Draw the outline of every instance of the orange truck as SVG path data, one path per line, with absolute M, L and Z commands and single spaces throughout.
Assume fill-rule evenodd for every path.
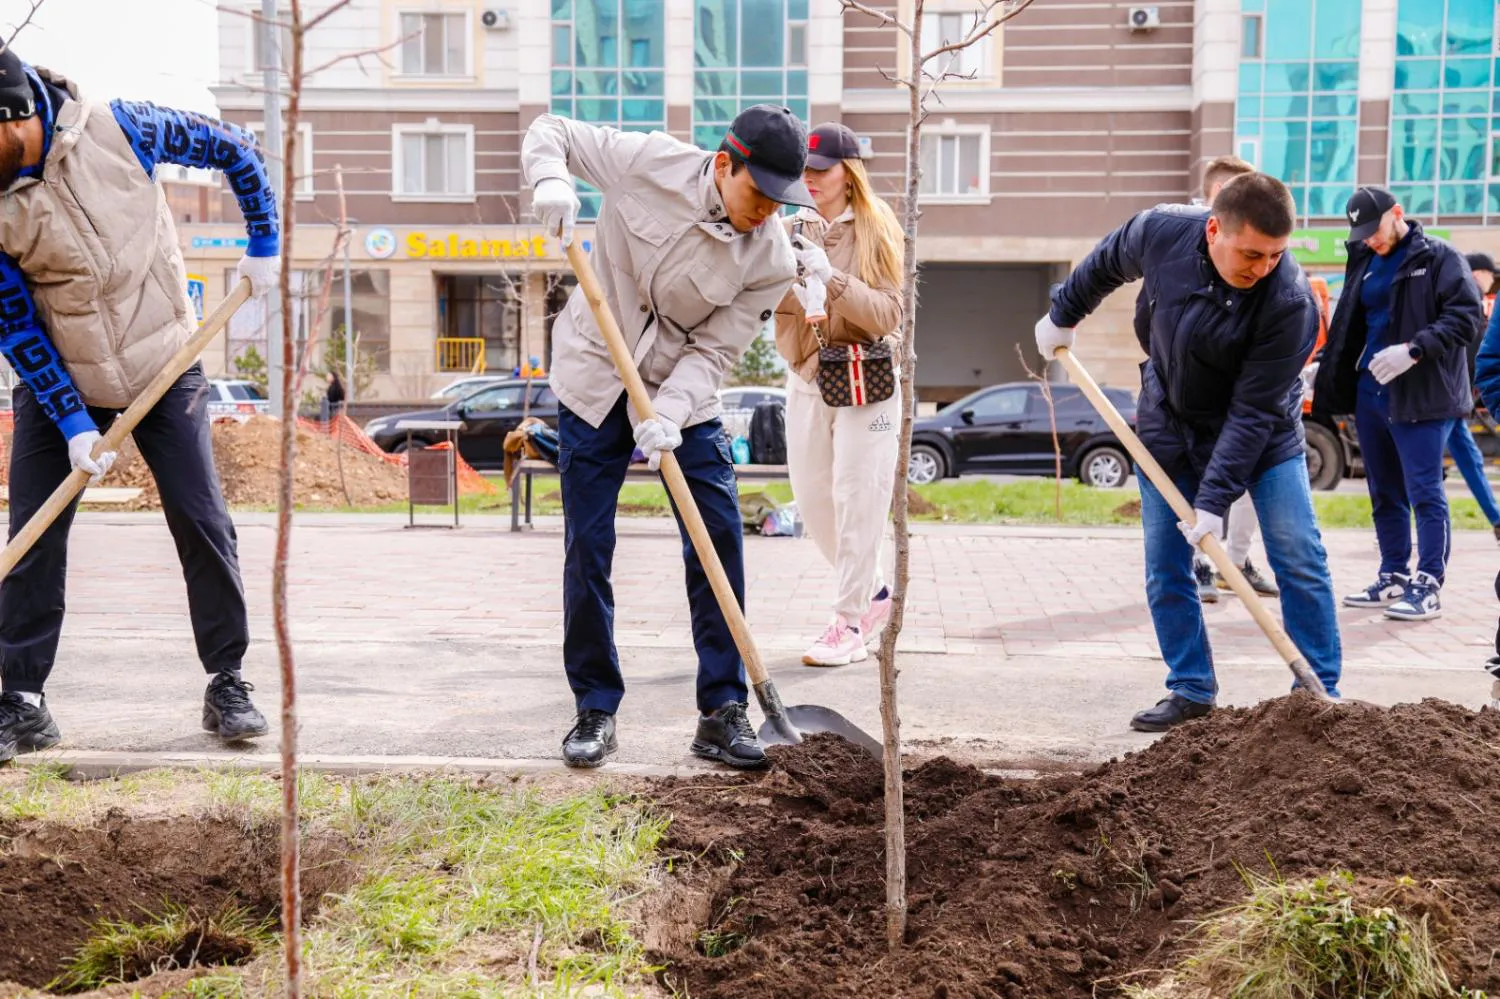
M 1334 419 L 1324 414 L 1313 415 L 1309 396 L 1303 403 L 1303 417 L 1309 478 L 1314 489 L 1331 490 L 1343 479 L 1363 471 L 1352 426 L 1344 419 Z M 1318 301 L 1320 318 L 1318 337 L 1308 363 L 1321 351 L 1326 341 L 1331 315 L 1331 300 L 1329 287 L 1325 278 L 1310 276 L 1309 282 Z

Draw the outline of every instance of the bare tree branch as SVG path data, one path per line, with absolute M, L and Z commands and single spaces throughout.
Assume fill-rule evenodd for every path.
M 352 0 L 336 0 L 328 8 L 305 23 L 302 27 L 303 34 L 313 30 L 332 15 L 341 9 L 347 7 Z
M 383 57 L 386 53 L 400 46 L 410 39 L 418 37 L 421 32 L 413 32 L 390 43 L 355 52 L 341 54 L 304 73 L 304 80 L 344 62 L 353 60 L 358 64 L 362 72 L 366 72 L 363 61 L 364 58 L 373 57 L 388 68 L 394 68 L 392 64 Z
M 877 27 L 893 27 L 908 36 L 912 36 L 912 28 L 885 12 L 876 10 L 857 0 L 839 0 L 844 12 L 858 12 L 877 19 L 880 23 Z
M 1033 369 L 1021 345 L 1017 343 L 1016 351 L 1021 364 L 1030 379 L 1038 384 L 1049 413 L 1055 465 L 1054 475 L 1055 491 L 1055 518 L 1060 524 L 1063 518 L 1062 505 L 1062 456 L 1057 426 L 1055 405 L 1049 382 L 1046 378 L 1044 372 L 1040 373 Z
M 25 28 L 31 23 L 36 13 L 44 4 L 46 0 L 29 0 L 30 8 L 25 17 L 12 31 L 0 51 L 9 46 L 21 32 Z

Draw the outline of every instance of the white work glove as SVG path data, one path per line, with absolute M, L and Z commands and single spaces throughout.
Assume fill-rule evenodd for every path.
M 806 273 L 826 285 L 833 277 L 833 269 L 825 251 L 820 247 L 800 235 L 792 239 L 795 258 Z
M 1035 337 L 1037 349 L 1047 361 L 1054 359 L 1056 349 L 1060 347 L 1072 348 L 1077 332 L 1071 328 L 1063 328 L 1056 325 L 1047 313 L 1035 325 Z
M 537 182 L 533 190 L 533 209 L 547 234 L 559 237 L 564 247 L 571 245 L 575 225 L 581 205 L 572 185 L 566 180 L 549 177 Z
M 1306 366 L 1301 372 L 1302 388 L 1303 386 L 1302 396 L 1304 401 L 1311 399 L 1314 393 L 1314 388 L 1316 377 L 1320 364 L 1315 362 Z
M 1179 521 L 1178 526 L 1191 546 L 1198 546 L 1201 540 L 1210 533 L 1222 540 L 1224 531 L 1224 522 L 1222 516 L 1212 514 L 1200 509 L 1194 509 L 1195 523 L 1191 526 Z
M 1370 363 L 1369 370 L 1379 383 L 1383 385 L 1389 383 L 1412 368 L 1416 364 L 1416 360 L 1410 356 L 1410 345 L 1403 343 L 1384 348 L 1375 354 Z
M 827 318 L 826 307 L 826 288 L 823 282 L 814 277 L 809 277 L 805 284 L 797 283 L 792 286 L 793 292 L 802 307 L 809 322 L 823 321 Z
M 69 459 L 73 468 L 84 471 L 90 475 L 90 484 L 95 484 L 110 470 L 116 458 L 116 451 L 106 451 L 95 457 L 92 454 L 93 449 L 102 436 L 96 429 L 79 433 L 67 441 Z
M 236 283 L 242 278 L 249 278 L 251 285 L 251 298 L 262 298 L 276 288 L 280 277 L 280 256 L 257 257 L 246 255 L 241 258 L 236 269 Z
M 634 432 L 635 442 L 647 459 L 647 466 L 652 472 L 659 469 L 662 453 L 675 450 L 683 442 L 682 434 L 677 425 L 669 420 L 657 418 L 643 421 L 636 426 Z

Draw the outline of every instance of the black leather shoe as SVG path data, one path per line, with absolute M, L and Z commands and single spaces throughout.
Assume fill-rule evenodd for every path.
M 715 760 L 738 769 L 758 769 L 768 765 L 766 754 L 748 718 L 746 704 L 731 702 L 721 707 L 708 716 L 700 718 L 691 748 L 693 753 L 703 758 Z
M 1152 708 L 1138 712 L 1131 720 L 1130 727 L 1136 731 L 1151 732 L 1162 732 L 1188 721 L 1206 716 L 1212 712 L 1213 705 L 1194 702 L 1174 693 L 1160 701 Z
M 0 762 L 12 760 L 18 752 L 38 751 L 54 745 L 60 741 L 60 733 L 44 701 L 40 706 L 32 706 L 14 692 L 0 693 Z
M 253 684 L 241 678 L 238 673 L 225 671 L 215 675 L 205 691 L 202 720 L 203 729 L 227 741 L 238 741 L 266 735 L 269 731 L 267 720 L 250 700 L 249 693 L 254 689 Z
M 608 756 L 616 752 L 615 720 L 612 714 L 596 709 L 582 711 L 563 741 L 563 758 L 566 766 L 580 768 L 593 768 L 602 765 Z

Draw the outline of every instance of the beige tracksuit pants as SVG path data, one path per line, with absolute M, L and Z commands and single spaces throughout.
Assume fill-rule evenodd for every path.
M 885 582 L 879 563 L 894 485 L 902 413 L 899 388 L 889 400 L 855 407 L 829 407 L 817 388 L 792 371 L 787 378 L 787 459 L 791 486 L 805 533 L 811 536 L 836 575 L 834 612 L 855 626 Z

